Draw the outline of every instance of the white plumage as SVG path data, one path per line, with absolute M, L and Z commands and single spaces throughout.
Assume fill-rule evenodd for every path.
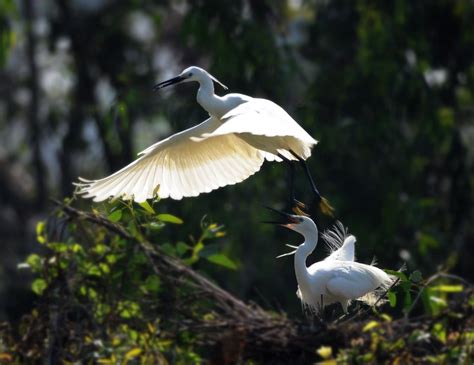
M 323 237 L 330 246 L 331 253 L 325 260 L 314 263 L 308 268 L 306 264 L 306 258 L 315 250 L 318 240 L 318 230 L 316 224 L 309 217 L 290 215 L 284 213 L 291 223 L 282 225 L 301 234 L 305 239 L 303 243 L 296 247 L 296 250 L 285 255 L 295 254 L 294 260 L 295 272 L 298 284 L 297 295 L 304 306 L 315 312 L 321 311 L 325 306 L 339 302 L 346 313 L 350 301 L 356 299 L 371 302 L 373 297 L 371 294 L 378 289 L 385 289 L 392 285 L 396 278 L 387 274 L 382 270 L 374 266 L 361 263 L 355 261 L 355 245 L 356 240 L 354 236 L 348 235 L 342 224 L 338 223 L 333 230 L 323 233 Z
M 102 201 L 113 196 L 140 202 L 154 197 L 180 199 L 199 195 L 227 185 L 235 184 L 244 180 L 259 170 L 264 161 L 282 161 L 278 155 L 290 160 L 296 160 L 295 154 L 305 161 L 311 154 L 311 149 L 317 142 L 280 107 L 269 100 L 254 98 L 245 95 L 232 93 L 222 97 L 215 95 L 213 82 L 221 83 L 203 69 L 194 66 L 186 69 L 178 76 L 170 80 L 160 83 L 155 87 L 160 88 L 181 82 L 197 81 L 200 85 L 197 95 L 197 102 L 209 113 L 210 118 L 200 124 L 171 136 L 149 147 L 140 153 L 140 157 L 129 165 L 109 176 L 99 180 L 88 180 L 80 178 L 77 192 L 86 198 L 91 198 L 95 201 Z

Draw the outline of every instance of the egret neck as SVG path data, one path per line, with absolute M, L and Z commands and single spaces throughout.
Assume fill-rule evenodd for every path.
M 302 229 L 297 231 L 304 236 L 305 240 L 296 250 L 294 260 L 295 272 L 298 283 L 303 293 L 311 293 L 311 284 L 308 271 L 306 264 L 306 260 L 309 255 L 315 250 L 318 240 L 318 230 L 316 225 L 312 221 L 314 228 L 310 229 L 304 227 L 296 226 L 296 228 Z
M 200 77 L 198 80 L 200 86 L 197 93 L 197 101 L 209 114 L 209 115 L 220 119 L 229 109 L 225 104 L 224 100 L 220 97 L 214 93 L 214 85 L 212 80 L 208 77 Z

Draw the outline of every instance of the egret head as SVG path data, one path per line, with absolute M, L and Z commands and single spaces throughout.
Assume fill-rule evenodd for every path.
M 191 66 L 182 71 L 179 75 L 175 77 L 157 84 L 153 88 L 155 91 L 162 88 L 178 83 L 195 81 L 200 83 L 210 79 L 220 85 L 225 89 L 228 88 L 213 76 L 203 69 L 199 67 L 195 66 Z
M 280 222 L 267 222 L 270 223 L 274 223 L 295 231 L 303 235 L 307 234 L 308 232 L 312 232 L 317 231 L 317 226 L 311 218 L 305 216 L 299 215 L 294 215 L 283 212 L 272 208 L 267 208 L 273 211 L 284 217 L 285 221 L 284 223 Z
M 301 216 L 291 215 L 292 218 L 289 223 L 282 225 L 285 227 L 304 235 L 312 231 L 317 230 L 316 224 L 314 222 L 311 218 L 305 216 Z

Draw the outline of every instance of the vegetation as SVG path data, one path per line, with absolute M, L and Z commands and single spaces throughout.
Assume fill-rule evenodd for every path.
M 5 0 L 0 2 L 0 231 L 2 246 L 0 278 L 0 362 L 179 363 L 307 363 L 311 361 L 368 363 L 422 363 L 473 363 L 472 270 L 473 205 L 474 5 L 468 0 L 419 2 L 396 0 L 386 2 L 354 1 L 200 1 L 136 0 L 77 2 L 58 0 L 47 2 Z M 312 323 L 300 312 L 292 266 L 287 259 L 275 260 L 285 243 L 298 243 L 298 236 L 259 223 L 265 219 L 262 206 L 282 207 L 287 195 L 286 170 L 278 164 L 265 164 L 260 172 L 243 183 L 182 201 L 150 201 L 143 206 L 116 201 L 98 205 L 85 201 L 68 200 L 51 205 L 49 199 L 70 196 L 77 176 L 100 177 L 123 166 L 149 144 L 206 118 L 194 101 L 195 85 L 185 85 L 153 95 L 151 86 L 192 64 L 206 68 L 236 92 L 268 98 L 285 108 L 319 142 L 309 163 L 322 192 L 336 209 L 337 218 L 357 237 L 357 257 L 367 263 L 376 254 L 380 266 L 399 276 L 400 282 L 387 293 L 387 301 L 376 308 L 351 306 L 351 317 L 340 319 L 336 308 Z M 296 182 L 298 199 L 309 202 L 311 196 L 301 175 Z M 312 211 L 321 230 L 334 222 Z M 312 260 L 321 259 L 324 250 L 318 250 Z M 407 267 L 403 273 L 395 271 L 405 263 Z
M 219 244 L 209 243 L 224 235 L 222 226 L 202 222 L 200 238 L 174 244 L 161 241 L 161 232 L 183 222 L 179 217 L 155 211 L 160 204 L 131 205 L 120 202 L 106 207 L 105 211 L 81 212 L 67 203 L 58 207 L 47 223 L 40 222 L 37 227 L 37 241 L 47 249 L 45 255 L 31 254 L 21 267 L 30 269 L 37 274 L 30 288 L 40 297 L 33 311 L 23 319 L 15 336 L 9 327 L 3 328 L 3 351 L 0 357 L 12 363 L 21 363 L 42 360 L 111 364 L 124 363 L 202 363 L 206 359 L 217 363 L 256 362 L 286 363 L 290 361 L 303 362 L 318 360 L 363 363 L 368 361 L 398 363 L 419 361 L 437 363 L 454 361 L 463 364 L 472 363 L 474 291 L 464 286 L 464 279 L 441 274 L 424 281 L 417 270 L 408 276 L 402 272 L 390 272 L 400 278 L 399 285 L 390 289 L 388 294 L 389 302 L 382 313 L 376 306 L 353 308 L 353 315 L 328 322 L 324 317 L 311 326 L 307 321 L 291 320 L 283 312 L 265 311 L 257 305 L 246 305 L 199 273 L 202 259 L 229 269 L 236 269 L 235 263 L 219 251 Z M 390 313 L 399 307 L 404 316 L 395 320 Z M 423 314 L 411 315 L 414 308 Z

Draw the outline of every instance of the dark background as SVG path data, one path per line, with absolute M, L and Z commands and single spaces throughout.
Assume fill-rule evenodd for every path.
M 420 270 L 425 277 L 443 268 L 472 281 L 473 196 L 474 132 L 474 2 L 465 0 L 408 1 L 274 1 L 238 0 L 226 1 L 70 0 L 3 0 L 0 4 L 0 319 L 15 319 L 31 307 L 34 297 L 29 290 L 31 275 L 16 268 L 29 253 L 39 250 L 35 240 L 35 224 L 51 211 L 50 197 L 61 198 L 71 195 L 76 177 L 99 178 L 132 161 L 137 152 L 156 141 L 207 118 L 195 100 L 196 84 L 186 84 L 154 93 L 151 87 L 158 81 L 170 78 L 189 65 L 200 65 L 230 87 L 230 91 L 271 99 L 287 110 L 319 142 L 309 162 L 322 192 L 336 208 L 336 215 L 358 239 L 357 254 L 360 261 L 369 262 L 375 254 L 382 268 L 398 269 L 405 260 L 409 270 Z M 302 239 L 293 233 L 259 223 L 269 217 L 262 205 L 283 207 L 287 194 L 285 165 L 265 163 L 261 171 L 241 184 L 180 201 L 162 200 L 157 209 L 182 217 L 186 223 L 178 230 L 163 231 L 164 239 L 189 241 L 189 235 L 199 235 L 199 223 L 204 215 L 226 226 L 227 236 L 217 242 L 240 267 L 236 272 L 202 265 L 221 285 L 242 298 L 300 315 L 291 258 L 274 259 L 285 250 L 283 243 L 296 243 Z M 298 177 L 298 199 L 309 202 L 311 196 L 302 172 Z M 319 227 L 325 230 L 333 221 L 316 214 Z M 77 201 L 78 207 L 89 208 L 90 201 Z

